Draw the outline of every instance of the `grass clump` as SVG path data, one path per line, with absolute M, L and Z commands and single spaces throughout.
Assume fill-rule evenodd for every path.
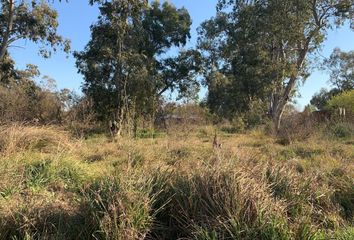
M 354 127 L 353 123 L 347 122 L 336 122 L 338 123 L 331 124 L 327 126 L 326 130 L 325 130 L 328 135 L 337 138 L 341 138 L 348 139 L 354 136 Z
M 92 236 L 96 239 L 144 239 L 149 232 L 153 221 L 153 214 L 151 211 L 152 202 L 154 197 L 150 195 L 150 187 L 148 182 L 142 183 L 135 183 L 131 185 L 128 183 L 124 183 L 119 179 L 115 177 L 107 177 L 98 180 L 84 187 L 81 192 L 84 201 L 89 207 L 89 218 L 94 225 L 92 228 L 95 229 Z
M 32 189 L 36 189 L 40 188 L 44 186 L 50 182 L 52 176 L 50 174 L 50 167 L 51 161 L 46 160 L 48 161 L 40 161 L 26 165 L 25 168 L 25 182 L 26 186 Z
M 9 126 L 4 126 L 0 127 L 0 152 L 4 155 L 10 155 L 16 153 L 20 151 L 30 150 L 34 150 L 48 152 L 53 152 L 63 150 L 67 150 L 73 147 L 72 141 L 70 139 L 67 133 L 58 129 L 54 128 L 46 127 L 37 127 L 17 125 L 11 125 Z
M 340 212 L 343 217 L 349 221 L 349 222 L 354 223 L 354 179 L 347 174 L 343 172 L 337 170 L 337 171 L 333 172 L 329 179 L 330 186 L 331 185 L 334 189 L 334 193 L 332 197 L 332 201 L 340 207 Z
M 156 209 L 162 209 L 156 216 L 157 225 L 152 232 L 154 239 L 290 239 L 286 220 L 275 211 L 275 205 L 270 201 L 269 196 L 264 190 L 264 186 L 257 189 L 258 183 L 250 188 L 245 185 L 250 179 L 240 173 L 206 171 L 196 173 L 188 176 L 172 174 L 165 178 L 168 179 L 163 192 L 159 196 L 158 200 L 153 207 Z

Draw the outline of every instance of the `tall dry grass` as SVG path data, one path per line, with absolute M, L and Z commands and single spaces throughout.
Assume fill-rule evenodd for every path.
M 0 239 L 141 239 L 199 239 L 203 240 L 232 239 L 340 239 L 351 240 L 354 235 L 354 184 L 353 145 L 346 139 L 328 139 L 311 136 L 305 141 L 286 146 L 277 144 L 276 140 L 259 132 L 244 134 L 218 134 L 222 149 L 213 149 L 212 142 L 216 130 L 211 127 L 190 130 L 153 138 L 133 139 L 120 138 L 116 141 L 97 135 L 79 142 L 64 131 L 50 127 L 10 126 L 1 128 L 0 135 L 1 149 L 0 164 Z
M 26 150 L 38 150 L 50 152 L 55 152 L 55 151 L 72 149 L 75 145 L 67 132 L 63 131 L 56 127 L 41 126 L 29 126 L 17 124 L 11 125 L 0 126 L 0 153 L 7 155 L 9 155 Z

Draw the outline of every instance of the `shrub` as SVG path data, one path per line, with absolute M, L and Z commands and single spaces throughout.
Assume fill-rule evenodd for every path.
M 354 124 L 353 124 L 349 122 L 337 122 L 335 123 L 329 124 L 326 129 L 326 132 L 331 136 L 338 138 L 349 138 L 353 136 L 354 136 Z
M 336 109 L 340 107 L 344 108 L 352 113 L 354 113 L 354 90 L 349 91 L 345 92 L 344 92 L 334 97 L 327 103 L 327 107 L 331 109 Z
M 301 113 L 295 113 L 284 117 L 282 121 L 281 127 L 278 133 L 279 142 L 281 142 L 286 143 L 283 145 L 286 145 L 292 143 L 296 141 L 302 141 L 308 138 L 314 134 L 318 128 L 318 124 L 310 118 L 307 114 Z
M 249 111 L 245 112 L 243 116 L 243 120 L 247 128 L 251 128 L 264 124 L 267 118 L 266 116 L 266 112 L 267 106 L 266 102 L 264 102 L 260 100 L 256 100 L 251 102 L 249 108 L 250 108 Z
M 138 129 L 136 133 L 136 138 L 143 138 L 141 139 L 150 138 L 156 138 L 162 135 L 158 132 L 152 129 Z

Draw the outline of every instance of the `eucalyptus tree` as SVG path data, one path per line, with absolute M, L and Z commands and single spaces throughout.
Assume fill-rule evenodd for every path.
M 70 42 L 59 35 L 57 31 L 58 25 L 58 14 L 47 2 L 33 0 L 29 1 L 21 0 L 0 0 L 0 79 L 0 83 L 6 84 L 12 79 L 17 79 L 19 74 L 15 67 L 15 63 L 9 53 L 8 49 L 20 40 L 28 40 L 38 44 L 40 43 L 39 54 L 46 58 L 51 56 L 52 51 L 57 51 L 58 48 L 68 53 L 70 49 Z
M 344 52 L 337 48 L 336 48 L 331 55 L 330 58 L 326 59 L 324 65 L 328 70 L 330 74 L 330 81 L 340 92 L 354 89 L 354 51 Z
M 83 87 L 84 92 L 93 99 L 96 111 L 102 118 L 113 117 L 117 120 L 121 130 L 124 123 L 131 118 L 136 119 L 141 116 L 153 113 L 156 108 L 157 101 L 167 90 L 175 90 L 185 92 L 198 84 L 193 84 L 193 74 L 198 70 L 194 63 L 194 51 L 183 51 L 177 57 L 166 57 L 171 48 L 184 46 L 190 37 L 191 18 L 188 12 L 184 7 L 179 9 L 167 2 L 160 4 L 158 0 L 151 3 L 145 0 L 113 0 L 109 1 L 97 0 L 91 0 L 90 4 L 99 3 L 100 15 L 97 22 L 91 26 L 91 38 L 84 50 L 75 54 L 79 71 L 84 77 L 85 81 Z M 194 68 L 195 71 L 186 71 L 185 68 Z
M 21 39 L 29 40 L 35 43 L 41 43 L 42 45 L 39 51 L 42 56 L 49 57 L 51 50 L 45 47 L 48 46 L 54 51 L 59 47 L 68 52 L 70 47 L 69 42 L 57 33 L 58 23 L 58 14 L 49 4 L 44 1 L 39 1 L 31 0 L 33 1 L 17 0 L 1 0 L 0 3 L 0 63 L 4 62 L 5 55 L 7 54 L 8 48 L 12 44 Z
M 297 92 L 297 86 L 309 76 L 309 68 L 311 64 L 311 57 L 318 50 L 325 39 L 329 30 L 342 25 L 348 20 L 352 28 L 354 16 L 354 0 L 257 0 L 253 1 L 245 0 L 219 0 L 217 7 L 218 12 L 216 17 L 204 23 L 200 31 L 202 36 L 199 44 L 207 57 L 212 59 L 213 71 L 220 73 L 231 82 L 231 86 L 241 94 L 228 94 L 236 103 L 241 95 L 241 100 L 246 103 L 258 97 L 269 102 L 269 113 L 272 117 L 276 129 L 279 129 L 283 112 L 285 107 Z
M 321 110 L 325 108 L 330 100 L 334 97 L 346 91 L 354 90 L 354 51 L 344 52 L 337 47 L 333 52 L 329 58 L 324 61 L 323 68 L 329 72 L 330 76 L 329 82 L 334 86 L 331 90 L 322 89 L 311 98 L 311 104 L 315 106 Z
M 335 96 L 336 96 L 342 92 L 337 88 L 334 88 L 328 91 L 327 89 L 323 88 L 319 91 L 320 92 L 315 93 L 310 101 L 311 105 L 315 106 L 318 110 L 324 110 L 326 107 L 328 102 Z

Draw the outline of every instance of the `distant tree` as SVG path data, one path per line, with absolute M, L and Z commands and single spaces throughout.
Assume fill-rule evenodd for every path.
M 330 74 L 330 81 L 340 92 L 354 89 L 354 51 L 346 52 L 341 51 L 339 48 L 336 48 L 331 55 L 329 59 L 325 60 L 325 67 L 329 70 Z
M 335 48 L 333 52 L 329 58 L 324 61 L 324 69 L 328 70 L 330 74 L 330 81 L 335 87 L 329 91 L 325 89 L 321 89 L 321 91 L 313 96 L 311 100 L 311 104 L 315 105 L 320 110 L 324 109 L 330 100 L 334 97 L 346 91 L 354 90 L 354 51 L 346 52 L 342 52 L 339 48 Z
M 333 108 L 335 109 L 340 107 L 344 108 L 348 111 L 352 111 L 350 112 L 354 113 L 354 90 L 349 90 L 351 91 L 346 91 L 332 98 L 328 103 L 328 108 L 333 109 Z
M 308 69 L 311 64 L 309 55 L 314 53 L 321 45 L 326 37 L 328 30 L 342 25 L 346 20 L 350 20 L 353 27 L 354 7 L 354 1 L 335 0 L 331 1 L 323 0 L 266 0 L 258 1 L 236 0 L 219 0 L 217 8 L 218 12 L 216 17 L 202 24 L 199 45 L 203 52 L 207 63 L 206 78 L 213 82 L 213 78 L 207 78 L 215 72 L 221 73 L 230 83 L 232 90 L 226 89 L 226 97 L 232 99 L 235 104 L 245 109 L 249 108 L 248 103 L 254 101 L 255 97 L 265 101 L 269 101 L 269 113 L 272 117 L 276 129 L 279 129 L 285 107 L 297 91 L 297 87 L 309 76 Z M 208 80 L 207 86 L 213 85 Z
M 306 113 L 310 114 L 311 113 L 316 111 L 317 109 L 315 108 L 317 107 L 311 104 L 307 104 L 309 105 L 306 105 L 303 112 Z
M 335 88 L 329 91 L 323 88 L 320 91 L 313 96 L 310 102 L 313 105 L 319 110 L 323 110 L 326 106 L 329 100 L 333 97 L 337 95 L 341 92 L 339 89 Z
M 93 101 L 96 111 L 102 119 L 115 117 L 121 130 L 124 123 L 130 119 L 136 120 L 139 116 L 154 113 L 159 97 L 168 90 L 176 90 L 182 94 L 191 94 L 197 92 L 190 89 L 198 86 L 193 75 L 199 70 L 195 61 L 198 55 L 193 51 L 182 51 L 179 56 L 166 58 L 166 52 L 173 47 L 184 46 L 190 36 L 191 19 L 187 10 L 183 8 L 179 9 L 167 2 L 160 4 L 158 0 L 151 3 L 145 0 L 138 0 L 106 1 L 92 0 L 91 3 L 98 3 L 100 7 L 100 14 L 98 22 L 91 27 L 91 38 L 84 51 L 75 53 L 79 72 L 83 74 L 85 81 L 83 90 Z

